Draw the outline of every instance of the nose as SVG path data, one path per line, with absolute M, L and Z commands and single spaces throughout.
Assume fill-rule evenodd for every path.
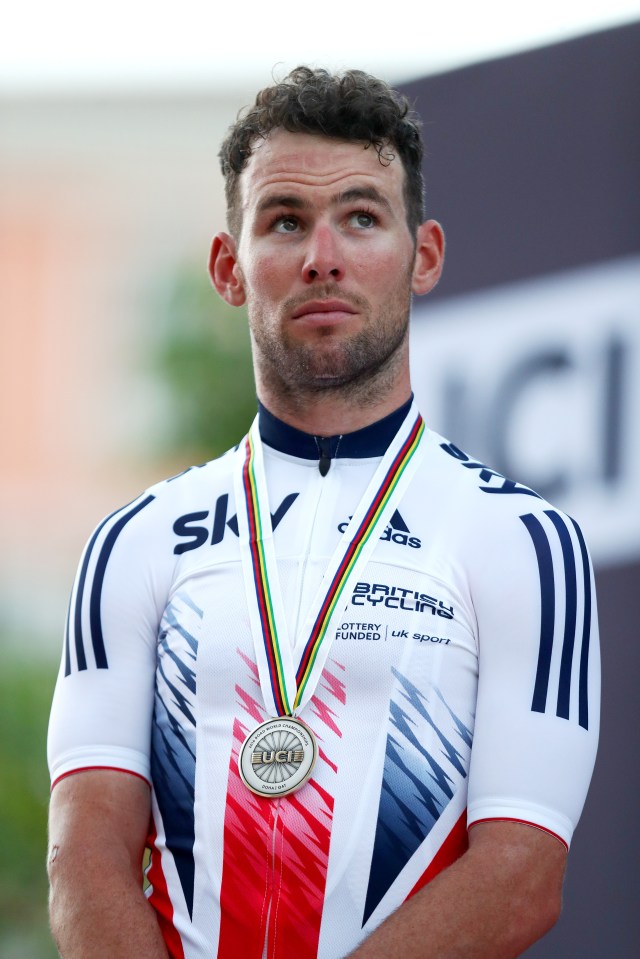
M 344 276 L 344 263 L 340 248 L 341 244 L 333 229 L 327 224 L 319 224 L 310 235 L 307 244 L 302 272 L 304 281 L 308 284 L 318 280 L 325 281 L 331 279 L 338 281 Z

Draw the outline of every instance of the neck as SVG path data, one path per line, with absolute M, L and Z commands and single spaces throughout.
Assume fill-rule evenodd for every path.
M 258 399 L 271 413 L 285 423 L 308 434 L 325 437 L 345 434 L 367 427 L 394 412 L 411 397 L 408 325 L 408 321 L 396 331 L 395 337 L 354 338 L 353 342 L 325 345 L 321 342 L 298 348 L 266 349 L 264 344 L 252 334 L 253 363 Z
M 406 363 L 404 369 L 384 383 L 381 377 L 372 378 L 367 384 L 358 384 L 358 388 L 340 388 L 309 392 L 278 389 L 256 370 L 257 392 L 259 401 L 277 418 L 301 431 L 318 436 L 332 436 L 354 432 L 380 420 L 392 413 L 409 400 L 412 394 L 408 367 Z

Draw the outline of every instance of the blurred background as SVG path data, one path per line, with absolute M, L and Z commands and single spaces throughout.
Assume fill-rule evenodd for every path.
M 440 287 L 414 310 L 412 354 L 415 393 L 428 422 L 476 457 L 539 490 L 580 520 L 592 549 L 598 580 L 604 665 L 604 711 L 599 761 L 570 860 L 563 918 L 550 935 L 526 954 L 533 959 L 632 959 L 640 942 L 637 832 L 634 828 L 638 790 L 638 623 L 640 609 L 640 0 L 541 1 L 525 12 L 512 2 L 462 3 L 432 14 L 400 0 L 387 12 L 348 11 L 335 0 L 305 13 L 293 2 L 220 10 L 196 0 L 164 13 L 146 0 L 117 0 L 102 11 L 67 0 L 46 9 L 41 0 L 27 0 L 4 16 L 0 45 L 0 433 L 1 440 L 0 501 L 0 956 L 6 959 L 47 959 L 56 955 L 46 924 L 46 727 L 69 591 L 82 546 L 96 522 L 154 481 L 218 454 L 238 440 L 256 409 L 244 316 L 219 302 L 207 283 L 206 264 L 211 236 L 224 225 L 223 188 L 216 155 L 225 130 L 256 91 L 301 62 L 375 72 L 403 88 L 425 122 L 427 211 L 442 222 L 448 235 L 448 263 Z

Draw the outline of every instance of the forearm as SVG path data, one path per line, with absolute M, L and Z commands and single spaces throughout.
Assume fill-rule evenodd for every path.
M 51 798 L 49 827 L 50 847 L 48 862 L 51 928 L 63 959 L 169 959 L 154 912 L 142 892 L 142 860 L 150 813 L 150 797 L 148 784 L 139 778 L 119 771 L 85 770 L 62 780 L 54 789 Z
M 73 850 L 52 847 L 49 858 L 49 872 L 51 885 L 50 904 L 51 928 L 62 959 L 114 959 L 167 959 L 167 953 L 154 912 L 143 894 L 140 876 L 135 877 L 127 860 L 108 851 L 85 848 L 76 855 Z
M 529 868 L 528 861 L 536 863 L 535 847 L 542 834 L 529 827 L 502 823 L 498 825 L 510 842 L 484 848 L 482 842 L 473 844 L 466 854 L 396 911 L 351 955 L 350 959 L 515 959 L 555 924 L 559 914 L 565 852 L 560 844 L 546 835 L 547 844 L 556 843 L 558 849 L 549 846 L 544 862 Z M 470 833 L 487 830 L 482 824 Z

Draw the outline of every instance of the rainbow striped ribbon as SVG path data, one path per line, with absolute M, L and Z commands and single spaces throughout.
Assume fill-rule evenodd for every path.
M 309 684 L 314 671 L 326 658 L 329 628 L 341 597 L 375 545 L 374 532 L 385 524 L 406 486 L 400 482 L 418 450 L 425 428 L 421 415 L 413 407 L 378 468 L 327 569 L 313 607 L 312 622 L 306 642 L 294 677 L 292 673 L 291 648 L 288 642 L 280 598 L 278 576 L 272 544 L 271 518 L 268 506 L 262 461 L 257 445 L 260 441 L 256 422 L 245 440 L 241 476 L 248 528 L 246 573 L 251 568 L 251 584 L 248 594 L 255 604 L 254 639 L 259 660 L 265 663 L 273 702 L 278 715 L 292 715 L 311 697 L 317 682 Z M 324 655 L 318 658 L 322 647 Z
M 265 556 L 263 532 L 263 516 L 258 497 L 258 486 L 256 478 L 256 448 L 251 433 L 246 438 L 246 456 L 242 476 L 249 528 L 249 544 L 254 585 L 260 618 L 262 639 L 267 658 L 271 688 L 278 715 L 291 715 L 292 711 L 289 703 L 281 652 L 281 638 L 278 632 Z M 267 521 L 270 521 L 270 513 L 266 510 Z

